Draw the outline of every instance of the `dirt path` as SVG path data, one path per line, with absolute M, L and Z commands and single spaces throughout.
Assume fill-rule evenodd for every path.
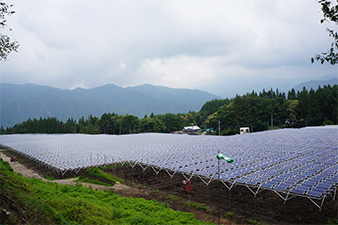
M 31 178 L 36 178 L 40 179 L 44 181 L 49 181 L 45 179 L 40 175 L 36 172 L 30 169 L 29 169 L 24 165 L 18 162 L 12 162 L 10 161 L 10 157 L 6 155 L 2 152 L 0 152 L 0 157 L 5 161 L 9 163 L 12 168 L 13 168 L 14 172 L 22 174 L 24 177 Z
M 62 185 L 68 184 L 66 185 L 76 185 L 76 180 L 79 178 L 75 178 L 56 180 L 48 180 L 44 178 L 39 174 L 35 171 L 26 167 L 26 166 L 17 161 L 16 162 L 12 162 L 10 161 L 10 157 L 6 155 L 2 152 L 0 152 L 0 158 L 9 163 L 12 168 L 13 168 L 14 172 L 22 174 L 24 177 L 31 178 L 37 178 L 42 180 L 46 182 L 55 182 Z M 81 182 L 85 188 L 90 186 L 94 189 L 101 190 L 108 190 L 112 189 L 115 191 L 129 191 L 134 188 L 132 188 L 126 185 L 122 184 L 116 184 L 113 186 L 106 186 L 102 185 L 92 184 Z

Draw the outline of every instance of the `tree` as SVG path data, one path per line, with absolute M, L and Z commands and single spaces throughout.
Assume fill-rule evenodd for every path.
M 309 92 L 309 102 L 310 118 L 317 118 L 321 116 L 321 114 L 320 105 L 318 101 L 318 97 L 313 89 L 311 88 Z
M 307 90 L 304 85 L 302 92 L 297 93 L 297 98 L 299 102 L 298 101 L 297 110 L 298 111 L 297 114 L 298 114 L 300 119 L 304 119 L 309 116 L 310 112 L 310 104 L 309 95 Z
M 90 114 L 88 118 L 87 124 L 87 128 L 86 133 L 91 134 L 99 134 L 100 132 L 100 127 L 98 123 L 99 122 L 99 118 L 95 116 L 93 116 Z
M 76 131 L 76 120 L 75 120 L 72 118 L 68 118 L 65 124 L 63 125 L 65 126 L 64 131 L 66 133 L 75 133 Z
M 289 114 L 289 118 L 294 121 L 297 119 L 297 110 L 298 102 L 300 101 L 296 100 L 287 100 L 288 104 L 289 104 L 287 108 L 288 109 L 286 109 Z
M 123 117 L 122 115 L 118 115 L 116 118 L 116 125 L 119 131 L 119 134 L 122 134 L 122 127 L 124 122 Z
M 135 130 L 138 126 L 139 122 L 139 120 L 137 116 L 131 115 L 126 114 L 123 118 L 123 122 L 126 126 L 128 128 L 129 134 L 133 134 Z
M 227 98 L 225 99 L 216 99 L 209 101 L 206 102 L 202 107 L 199 112 L 202 121 L 206 120 L 208 116 L 216 112 L 222 106 L 226 104 L 227 105 L 232 101 Z
M 163 133 L 165 130 L 165 125 L 163 121 L 157 117 L 154 117 L 155 124 L 154 125 L 154 132 L 158 132 Z
M 0 61 L 2 60 L 6 60 L 10 52 L 13 51 L 17 52 L 19 45 L 17 41 L 11 42 L 10 37 L 1 33 L 0 36 Z M 3 29 L 7 26 L 5 17 L 8 16 L 9 16 L 16 12 L 15 11 L 11 11 L 11 7 L 14 5 L 10 5 L 10 6 L 3 2 L 0 2 L 0 27 Z
M 100 123 L 100 127 L 101 133 L 106 134 L 111 134 L 112 132 L 112 124 L 111 115 L 106 113 L 105 113 L 101 116 Z
M 253 119 L 251 113 L 251 104 L 249 99 L 243 96 L 243 97 L 236 95 L 232 107 L 233 119 L 234 125 L 241 125 L 248 124 L 253 122 Z
M 140 124 L 141 131 L 144 132 L 152 132 L 153 130 L 154 124 L 155 122 L 153 118 L 149 117 L 146 117 L 145 115 L 145 117 L 141 119 L 139 124 Z
M 334 65 L 338 63 L 338 33 L 331 29 L 327 28 L 328 33 L 329 31 L 329 36 L 333 38 L 333 42 L 331 44 L 329 51 L 325 52 L 320 53 L 322 54 L 316 54 L 315 58 L 311 58 L 311 61 L 313 64 L 314 60 L 319 61 L 320 61 L 322 65 L 325 61 L 331 63 L 329 64 Z M 331 2 L 326 0 L 319 0 L 318 2 L 322 5 L 323 19 L 320 20 L 321 24 L 325 21 L 331 21 L 337 24 L 338 26 L 338 1 L 336 5 L 331 5 Z
M 232 125 L 233 125 L 232 121 L 233 117 L 233 115 L 230 110 L 230 109 L 233 104 L 232 102 L 229 108 L 229 105 L 225 105 L 219 108 L 216 114 L 215 115 L 215 119 L 214 123 L 220 121 L 221 126 L 221 130 L 225 129 L 227 126 Z
M 288 91 L 288 98 L 287 96 L 288 100 L 295 100 L 296 98 L 296 93 L 294 88 L 292 88 L 291 91 Z
M 206 120 L 205 123 L 207 125 L 211 126 L 215 128 L 217 127 L 217 122 L 216 118 L 217 116 L 217 112 L 214 113 L 209 115 Z

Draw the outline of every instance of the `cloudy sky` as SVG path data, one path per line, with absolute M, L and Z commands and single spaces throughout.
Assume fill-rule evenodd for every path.
M 97 87 L 109 83 L 124 87 L 140 85 L 146 83 L 177 88 L 199 89 L 224 97 L 234 97 L 236 93 L 241 95 L 254 90 L 258 92 L 264 89 L 277 88 L 281 91 L 286 91 L 300 83 L 306 81 L 338 76 L 337 66 L 317 63 L 311 64 L 310 59 L 318 53 L 328 50 L 332 41 L 326 31 L 326 27 L 337 27 L 334 23 L 319 24 L 322 17 L 320 4 L 315 0 L 235 0 L 208 1 L 188 0 L 101 0 L 97 1 L 79 0 L 7 0 L 6 4 L 14 4 L 15 14 L 7 18 L 8 28 L 1 31 L 20 43 L 19 52 L 10 54 L 7 61 L 0 61 L 1 83 L 12 83 L 17 84 L 32 83 L 66 89 Z

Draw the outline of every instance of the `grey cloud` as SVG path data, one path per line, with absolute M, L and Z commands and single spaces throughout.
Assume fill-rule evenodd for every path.
M 336 71 L 329 65 L 310 65 L 310 58 L 327 48 L 330 43 L 325 25 L 320 24 L 320 6 L 317 2 L 285 0 L 281 1 L 260 0 L 246 1 L 110 1 L 49 0 L 51 1 L 36 0 L 30 1 L 12 0 L 17 13 L 8 19 L 13 30 L 11 35 L 20 42 L 19 53 L 10 54 L 9 61 L 2 65 L 2 82 L 23 83 L 28 82 L 73 89 L 77 86 L 90 88 L 108 83 L 124 86 L 155 82 L 159 85 L 175 87 L 197 88 L 221 95 L 224 86 L 233 93 L 237 91 L 230 84 L 235 83 L 239 89 L 257 89 L 274 84 L 291 83 L 296 72 L 298 77 L 307 78 L 321 77 Z M 201 83 L 186 80 L 193 77 L 191 71 L 195 72 L 195 79 Z M 254 81 L 259 80 L 260 84 L 256 85 Z M 145 68 L 145 62 L 151 63 Z M 179 60 L 184 60 L 185 65 Z

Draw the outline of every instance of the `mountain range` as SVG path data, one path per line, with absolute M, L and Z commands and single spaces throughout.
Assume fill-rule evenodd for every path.
M 123 88 L 112 84 L 108 84 L 103 86 L 90 89 L 77 88 L 73 90 L 67 90 L 33 84 L 24 84 L 20 85 L 4 83 L 0 85 L 1 91 L 1 124 L 6 128 L 25 121 L 29 118 L 57 117 L 60 121 L 65 121 L 69 118 L 78 119 L 82 117 L 86 119 L 89 115 L 96 116 L 100 118 L 103 113 L 116 113 L 122 115 L 129 114 L 141 117 L 152 113 L 156 114 L 175 113 L 186 113 L 190 111 L 199 111 L 205 102 L 220 97 L 201 90 L 177 89 L 160 86 L 155 86 L 148 84 L 132 87 Z
M 160 86 L 155 86 L 148 84 L 132 87 L 123 88 L 113 84 L 109 84 L 102 86 L 90 89 L 77 88 L 73 90 L 63 89 L 33 84 L 12 84 L 5 83 L 0 84 L 1 98 L 0 124 L 6 128 L 21 123 L 29 118 L 36 119 L 47 117 L 57 117 L 60 121 L 65 121 L 69 118 L 78 119 L 82 117 L 86 118 L 90 115 L 100 117 L 104 113 L 116 113 L 122 115 L 130 114 L 140 117 L 154 113 L 155 115 L 169 113 L 186 113 L 190 111 L 199 111 L 205 102 L 215 99 L 222 99 L 220 97 L 201 90 L 178 89 Z M 338 84 L 337 78 L 332 78 L 329 80 L 313 80 L 302 83 L 293 88 L 297 91 L 301 91 L 304 85 L 308 91 L 312 87 L 315 91 L 319 86 Z
M 337 78 L 332 78 L 328 80 L 311 80 L 307 82 L 301 83 L 294 87 L 295 91 L 302 91 L 303 87 L 304 87 L 308 90 L 310 90 L 312 88 L 313 90 L 317 90 L 318 86 L 324 87 L 322 86 L 327 85 L 325 86 L 329 85 L 332 86 L 336 84 L 338 84 L 338 78 L 336 77 Z

